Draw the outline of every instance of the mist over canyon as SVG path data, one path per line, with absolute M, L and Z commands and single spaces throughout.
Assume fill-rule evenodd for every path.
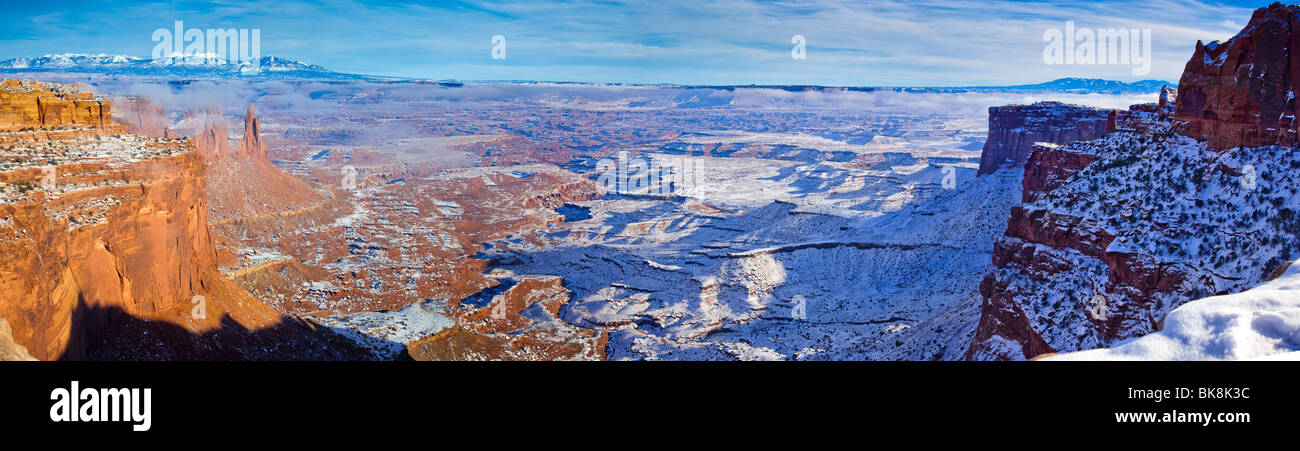
M 342 74 L 283 58 L 262 59 L 273 76 L 94 55 L 52 55 L 0 61 L 0 294 L 0 359 L 183 360 L 1019 360 L 1039 358 L 1240 359 L 1294 355 L 1300 344 L 1292 294 L 1298 237 L 1294 81 L 1297 8 L 1278 4 L 1258 10 L 1237 36 L 1225 42 L 1196 43 L 1179 83 L 1063 79 L 1036 85 L 954 88 L 674 85 L 435 81 Z M 1210 317 L 1233 317 L 1232 327 L 1216 327 Z

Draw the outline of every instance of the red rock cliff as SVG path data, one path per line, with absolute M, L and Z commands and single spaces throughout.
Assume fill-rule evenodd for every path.
M 1276 4 L 1257 10 L 1243 30 L 1225 43 L 1213 42 L 1205 45 L 1198 41 L 1192 57 L 1187 63 L 1179 84 L 1179 97 L 1175 113 L 1175 118 L 1188 123 L 1182 133 L 1207 140 L 1212 149 L 1221 150 L 1238 146 L 1252 147 L 1271 144 L 1297 146 L 1295 91 L 1300 79 L 1300 51 L 1290 51 L 1300 48 L 1300 30 L 1297 23 L 1297 13 L 1300 7 Z
M 26 80 L 3 80 L 0 90 L 0 131 L 27 129 L 45 129 L 71 127 L 92 128 L 108 128 L 112 126 L 111 110 L 107 101 L 94 98 L 93 94 L 55 84 Z
M 1205 296 L 1240 291 L 1260 282 L 1300 246 L 1300 227 L 1295 226 L 1294 207 L 1300 200 L 1300 182 L 1292 149 L 1260 146 L 1295 144 L 1291 76 L 1295 56 L 1290 51 L 1297 8 L 1275 4 L 1256 11 L 1248 26 L 1225 44 L 1198 45 L 1177 92 L 1165 89 L 1158 104 L 1139 105 L 1109 114 L 1106 137 L 1059 146 L 1039 145 L 1026 164 L 1022 206 L 1013 208 L 1005 234 L 995 242 L 992 269 L 979 288 L 984 299 L 979 323 L 967 359 L 1026 359 L 1050 352 L 1089 349 L 1157 331 L 1165 314 L 1182 303 Z
M 979 175 L 990 174 L 1002 167 L 1022 167 L 1028 159 L 1035 143 L 1042 142 L 1060 144 L 1099 137 L 1107 132 L 1107 110 L 1098 109 L 1055 102 L 1040 102 L 1030 105 L 1015 105 L 991 107 L 989 111 L 989 133 L 980 160 Z
M 56 85 L 3 81 L 4 100 L 12 107 L 4 117 L 12 131 L 3 133 L 11 144 L 0 146 L 0 282 L 0 315 L 12 328 L 13 340 L 39 359 L 124 358 L 128 359 L 295 358 L 294 352 L 323 352 L 310 332 L 286 323 L 284 318 L 218 273 L 212 235 L 209 230 L 205 164 L 191 141 L 103 133 L 117 124 L 103 123 L 90 130 L 78 115 L 52 121 L 49 112 L 36 115 L 52 96 L 83 97 Z M 105 112 L 107 100 L 94 100 Z

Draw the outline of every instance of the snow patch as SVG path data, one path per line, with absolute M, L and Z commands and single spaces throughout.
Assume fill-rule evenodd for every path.
M 1165 321 L 1164 329 L 1145 336 L 1121 342 L 1111 348 L 1097 349 L 1053 356 L 1049 360 L 1236 360 L 1256 359 L 1279 360 L 1300 360 L 1300 265 L 1292 265 L 1284 274 L 1276 279 L 1239 293 L 1205 298 L 1187 303 L 1171 311 Z

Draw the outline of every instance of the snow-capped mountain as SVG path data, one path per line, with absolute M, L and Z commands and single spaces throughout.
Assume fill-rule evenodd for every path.
M 869 92 L 888 91 L 918 93 L 964 93 L 968 92 L 989 93 L 1057 93 L 1080 94 L 1135 94 L 1158 93 L 1164 86 L 1177 87 L 1176 83 L 1159 80 L 1145 80 L 1132 82 L 1087 78 L 1061 78 L 1051 81 L 1034 84 L 999 86 L 915 87 L 846 86 L 794 85 L 685 85 L 686 88 L 732 90 L 750 88 L 776 89 L 792 92 L 818 91 L 827 92 Z
M 191 78 L 304 79 L 338 79 L 351 80 L 375 78 L 367 76 L 334 72 L 320 66 L 274 56 L 260 57 L 256 64 L 249 62 L 231 62 L 215 55 L 198 55 L 176 56 L 155 59 L 121 55 L 53 54 L 39 57 L 21 57 L 0 61 L 0 73 L 59 72 L 94 73 L 109 75 L 156 76 Z
M 260 57 L 258 64 L 230 62 L 215 54 L 181 55 L 159 58 L 140 57 L 121 55 L 67 53 L 46 55 L 38 57 L 21 57 L 0 61 L 0 74 L 43 72 L 93 73 L 107 75 L 150 76 L 209 79 L 218 78 L 266 79 L 390 80 L 394 77 L 341 73 L 328 70 L 324 67 L 275 56 Z M 684 85 L 688 88 L 733 90 L 743 88 L 757 88 L 776 89 L 794 92 L 811 91 L 857 91 L 861 92 L 892 91 L 951 93 L 964 92 L 1059 93 L 1082 94 L 1127 94 L 1159 92 L 1163 86 L 1175 86 L 1177 84 L 1159 80 L 1147 80 L 1132 82 L 1084 78 L 1062 78 L 1038 84 L 1003 86 L 937 87 L 878 87 L 868 86 L 840 87 L 805 85 Z M 525 84 L 587 85 L 587 83 L 516 81 Z
M 1103 93 L 1114 94 L 1160 92 L 1163 86 L 1177 87 L 1176 83 L 1159 80 L 1145 80 L 1130 82 L 1088 78 L 1061 78 L 1047 82 L 1035 84 L 998 87 L 980 88 L 991 90 L 1042 92 L 1058 92 L 1084 94 L 1091 93 Z

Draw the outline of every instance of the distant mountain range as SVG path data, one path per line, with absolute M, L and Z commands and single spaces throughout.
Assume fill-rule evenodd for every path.
M 777 89 L 794 92 L 811 91 L 836 92 L 841 91 L 864 92 L 892 91 L 903 92 L 937 92 L 942 93 L 977 92 L 1044 93 L 1101 94 L 1129 94 L 1158 93 L 1163 86 L 1177 87 L 1177 83 L 1158 80 L 1146 80 L 1130 82 L 1085 78 L 1061 78 L 1056 80 L 1035 84 L 1000 86 L 937 87 L 879 87 L 859 86 L 841 87 L 810 85 L 688 85 L 687 88 L 732 90 L 736 89 L 755 88 Z
M 1177 87 L 1177 83 L 1158 80 L 1145 80 L 1133 82 L 1123 82 L 1110 80 L 1081 78 L 1061 78 L 1052 81 L 1036 84 L 1000 87 L 993 87 L 971 88 L 974 89 L 1016 91 L 1035 91 L 1081 93 L 1134 93 L 1157 92 L 1164 86 Z
M 273 56 L 260 57 L 256 66 L 250 63 L 230 63 L 217 57 L 210 62 L 198 62 L 178 57 L 157 59 L 116 55 L 59 54 L 36 57 L 23 57 L 0 61 L 0 73 L 47 72 L 91 73 L 111 75 L 197 79 L 302 79 L 325 80 L 387 80 L 393 78 L 333 72 L 321 66 Z
M 320 66 L 274 56 L 260 57 L 258 65 L 230 63 L 215 58 L 216 63 L 195 62 L 182 58 L 165 58 L 157 59 L 116 55 L 59 54 L 36 57 L 21 57 L 0 61 L 0 74 L 43 72 L 87 73 L 113 75 L 191 79 L 312 80 L 397 81 L 405 78 L 342 73 L 332 71 Z M 1177 87 L 1177 83 L 1155 80 L 1129 82 L 1084 78 L 1062 78 L 1044 83 L 1006 86 L 938 87 L 877 87 L 863 86 L 841 87 L 813 85 L 670 85 L 693 89 L 714 89 L 729 90 L 751 88 L 778 89 L 788 91 L 822 91 L 826 92 L 849 91 L 863 92 L 886 91 L 913 92 L 989 92 L 1107 94 L 1156 93 L 1163 86 Z M 590 83 L 557 82 L 553 84 L 585 85 Z

